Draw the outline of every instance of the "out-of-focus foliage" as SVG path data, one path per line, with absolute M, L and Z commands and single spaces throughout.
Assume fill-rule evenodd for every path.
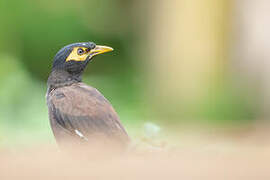
M 243 123 L 256 118 L 256 106 L 246 102 L 245 97 L 249 95 L 243 86 L 243 93 L 235 92 L 235 86 L 231 86 L 234 77 L 230 77 L 228 81 L 209 90 L 208 95 L 203 98 L 199 104 L 174 104 L 175 102 L 165 106 L 161 100 L 160 91 L 151 85 L 153 80 L 146 71 L 154 72 L 155 77 L 163 73 L 154 68 L 155 62 L 160 67 L 166 67 L 161 64 L 169 62 L 170 49 L 165 49 L 170 42 L 166 40 L 174 28 L 166 28 L 161 22 L 173 22 L 173 20 L 164 18 L 166 14 L 158 11 L 153 15 L 156 9 L 150 9 L 156 5 L 148 2 L 131 0 L 80 0 L 76 1 L 66 0 L 18 0 L 14 1 L 6 0 L 0 0 L 0 87 L 0 144 L 13 144 L 14 141 L 23 143 L 22 139 L 27 139 L 27 142 L 34 142 L 49 141 L 53 138 L 49 125 L 45 98 L 46 88 L 46 81 L 50 71 L 52 60 L 57 51 L 65 45 L 75 42 L 92 41 L 98 44 L 113 46 L 114 52 L 96 57 L 89 65 L 84 76 L 84 81 L 88 84 L 97 88 L 107 97 L 114 106 L 131 135 L 135 133 L 136 129 L 141 129 L 143 122 L 159 120 L 161 125 L 168 124 L 175 126 L 192 118 L 201 119 L 206 119 L 206 122 L 218 124 L 223 123 L 239 122 Z M 155 33 L 159 36 L 158 32 L 162 32 L 164 41 L 160 42 L 152 42 L 150 36 Z M 185 59 L 185 55 L 178 60 L 178 64 L 181 68 Z M 162 61 L 158 61 L 160 52 L 164 52 L 166 56 Z M 149 62 L 149 57 L 154 57 L 158 56 L 155 60 L 153 66 Z M 160 81 L 164 88 L 172 88 L 166 86 L 166 78 Z M 192 18 L 183 18 L 185 14 L 180 14 L 188 25 Z M 219 21 L 212 23 L 213 28 L 219 30 L 216 26 L 220 26 Z M 202 42 L 208 39 L 199 39 L 198 52 L 201 48 Z M 203 26 L 207 30 L 212 29 L 200 22 L 197 27 Z M 165 94 L 165 98 L 175 99 L 172 94 Z M 189 25 L 181 28 L 188 28 L 181 33 L 191 31 Z M 179 82 L 174 82 L 181 87 L 183 83 L 179 77 Z M 188 39 L 182 38 L 182 46 L 189 43 L 184 41 Z M 223 54 L 222 60 L 226 60 L 227 56 Z M 155 43 L 153 47 L 146 46 Z M 182 47 L 175 47 L 178 51 Z M 173 72 L 169 70 L 164 74 Z M 182 102 L 181 98 L 175 100 Z M 194 37 L 190 33 L 188 37 Z M 228 38 L 224 36 L 218 39 Z M 149 92 L 149 81 L 151 87 Z M 186 37 L 185 33 L 181 37 Z M 196 37 L 193 42 L 197 42 Z
M 76 1 L 55 1 L 51 0 L 47 1 L 38 1 L 30 0 L 16 1 L 0 0 L 0 7 L 1 22 L 0 35 L 0 80 L 1 84 L 0 91 L 0 139 L 9 144 L 9 140 L 20 142 L 20 138 L 31 140 L 40 140 L 40 136 L 46 139 L 53 137 L 49 126 L 45 97 L 46 89 L 46 81 L 51 69 L 52 60 L 57 51 L 65 45 L 75 42 L 92 41 L 98 44 L 111 46 L 116 50 L 112 53 L 97 57 L 90 65 L 86 73 L 84 80 L 89 84 L 97 88 L 110 100 L 117 110 L 127 122 L 138 121 L 138 116 L 133 119 L 139 106 L 137 100 L 139 93 L 139 89 L 134 78 L 134 67 L 132 62 L 135 58 L 131 56 L 133 50 L 134 42 L 134 30 L 130 21 L 132 15 L 129 13 L 130 1 L 118 0 L 114 1 L 106 0 L 100 0 L 88 1 L 84 0 Z M 10 135 L 10 139 L 5 137 Z

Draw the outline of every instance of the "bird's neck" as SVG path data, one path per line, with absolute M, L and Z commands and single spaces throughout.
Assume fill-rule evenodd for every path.
M 82 80 L 81 75 L 82 77 L 82 73 L 73 73 L 65 71 L 66 70 L 54 69 L 56 70 L 52 70 L 51 74 L 49 76 L 47 83 L 49 91 L 50 91 L 57 88 L 65 86 L 69 86 L 75 83 L 81 82 Z

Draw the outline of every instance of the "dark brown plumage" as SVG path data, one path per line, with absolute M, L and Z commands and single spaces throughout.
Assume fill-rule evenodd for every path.
M 108 100 L 96 89 L 81 82 L 81 76 L 85 67 L 94 55 L 103 53 L 113 50 L 108 47 L 102 46 L 97 46 L 93 43 L 75 43 L 61 49 L 54 58 L 54 64 L 48 80 L 47 105 L 48 105 L 50 122 L 56 141 L 61 145 L 65 143 L 70 144 L 86 144 L 91 145 L 91 142 L 97 141 L 97 138 L 108 141 L 115 142 L 122 144 L 127 144 L 129 138 L 124 128 L 121 123 L 117 114 Z M 82 53 L 79 49 L 83 49 L 83 53 Z

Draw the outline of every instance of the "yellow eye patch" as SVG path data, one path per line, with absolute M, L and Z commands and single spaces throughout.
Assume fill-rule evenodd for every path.
M 89 49 L 85 47 L 74 47 L 72 51 L 66 59 L 66 63 L 68 61 L 74 60 L 72 61 L 84 61 L 86 60 L 88 55 L 89 55 Z

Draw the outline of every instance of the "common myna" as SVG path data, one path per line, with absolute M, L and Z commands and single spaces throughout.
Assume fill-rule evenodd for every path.
M 93 57 L 99 54 L 112 51 L 111 47 L 97 45 L 92 42 L 85 42 L 81 43 L 76 43 L 68 45 L 62 48 L 54 57 L 52 69 L 47 82 L 48 88 L 46 96 L 49 113 L 50 123 L 52 129 L 57 142 L 60 146 L 63 144 L 87 144 L 91 145 L 91 142 L 98 141 L 100 136 L 102 140 L 113 141 L 122 144 L 127 144 L 129 141 L 129 136 L 122 125 L 116 112 L 108 100 L 96 89 L 83 83 L 82 82 L 82 75 L 84 70 Z

